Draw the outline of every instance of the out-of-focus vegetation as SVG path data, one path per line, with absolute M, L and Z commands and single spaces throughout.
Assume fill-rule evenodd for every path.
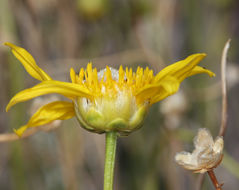
M 238 51 L 239 47 L 239 2 L 235 0 L 205 0 L 201 1 L 191 0 L 113 0 L 0 0 L 0 43 L 9 41 L 25 48 L 34 56 L 38 64 L 54 78 L 60 80 L 69 80 L 69 71 L 71 66 L 77 69 L 85 67 L 88 61 L 93 61 L 93 65 L 99 69 L 103 68 L 107 65 L 118 68 L 120 64 L 135 68 L 139 65 L 153 68 L 157 72 L 165 66 L 183 58 L 193 53 L 204 52 L 209 56 L 201 63 L 216 73 L 217 77 L 211 79 L 206 76 L 196 76 L 184 81 L 180 92 L 170 98 L 153 106 L 142 129 L 125 138 L 120 138 L 118 143 L 116 168 L 115 189 L 134 190 L 176 190 L 195 189 L 197 184 L 197 175 L 184 170 L 175 164 L 174 159 L 175 152 L 193 149 L 192 141 L 199 127 L 208 128 L 215 137 L 219 132 L 221 117 L 220 62 L 222 49 L 227 39 L 232 38 L 227 71 L 229 100 L 228 121 L 228 128 L 225 138 L 225 158 L 221 165 L 215 171 L 219 181 L 224 183 L 224 189 L 237 189 L 239 185 L 239 127 L 239 98 L 239 67 L 238 63 L 239 57 Z M 104 143 L 104 136 L 90 133 L 81 128 L 75 119 L 61 122 L 61 126 L 54 131 L 42 132 L 21 140 L 10 142 L 0 143 L 0 189 L 26 190 L 30 189 L 39 190 L 84 189 L 91 190 L 102 189 L 103 183 Z M 17 92 L 36 83 L 24 70 L 17 60 L 9 53 L 9 49 L 1 45 L 0 50 L 0 103 L 1 107 L 0 122 L 0 133 L 8 133 L 26 123 L 31 114 L 32 107 L 37 104 L 33 101 L 15 106 L 9 113 L 5 113 L 5 107 L 12 96 Z M 214 189 L 209 179 L 205 177 L 202 189 Z

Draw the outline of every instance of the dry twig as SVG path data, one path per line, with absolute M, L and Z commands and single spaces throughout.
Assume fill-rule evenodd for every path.
M 230 40 L 231 42 L 230 38 L 226 43 L 223 50 L 221 62 L 221 74 L 222 92 L 222 110 L 221 127 L 219 132 L 219 136 L 224 136 L 227 126 L 227 100 L 226 83 L 226 62 L 228 50 L 230 46 Z
M 7 142 L 15 141 L 21 139 L 25 138 L 34 134 L 40 129 L 36 128 L 32 128 L 28 130 L 22 135 L 22 137 L 21 138 L 14 133 L 8 133 L 0 134 L 0 143 Z
M 0 134 L 0 143 L 15 141 L 21 139 L 28 137 L 33 135 L 40 130 L 41 131 L 47 132 L 55 129 L 59 127 L 60 125 L 61 124 L 54 125 L 53 123 L 55 122 L 48 124 L 42 126 L 30 128 L 25 131 L 21 137 L 20 137 L 14 133 L 8 133 Z

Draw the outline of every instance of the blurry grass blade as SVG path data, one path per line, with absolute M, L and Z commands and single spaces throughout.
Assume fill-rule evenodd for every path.
M 222 164 L 229 172 L 239 179 L 239 163 L 232 157 L 226 152 L 224 152 L 224 156 Z

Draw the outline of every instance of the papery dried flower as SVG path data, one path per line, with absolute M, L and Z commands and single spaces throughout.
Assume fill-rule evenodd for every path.
M 33 57 L 24 49 L 9 43 L 4 44 L 12 48 L 12 52 L 23 65 L 28 73 L 34 78 L 42 82 L 30 88 L 22 91 L 18 93 L 12 98 L 7 106 L 6 111 L 19 102 L 23 102 L 42 95 L 53 93 L 61 94 L 70 100 L 70 102 L 64 101 L 55 101 L 41 107 L 31 118 L 27 124 L 15 131 L 20 136 L 28 127 L 35 127 L 49 123 L 55 120 L 65 120 L 76 116 L 82 127 L 92 132 L 101 133 L 113 131 L 123 134 L 127 134 L 137 129 L 142 125 L 148 109 L 151 105 L 162 100 L 178 91 L 181 82 L 186 78 L 197 74 L 204 73 L 214 77 L 214 73 L 202 67 L 196 65 L 205 57 L 205 54 L 194 54 L 181 61 L 175 63 L 167 67 L 154 76 L 153 71 L 148 68 L 144 69 L 138 66 L 136 73 L 130 68 L 123 69 L 122 65 L 118 70 L 107 67 L 98 73 L 96 68 L 93 69 L 90 62 L 85 71 L 83 67 L 77 75 L 73 69 L 70 70 L 71 83 L 53 80 L 50 76 L 37 65 Z
M 223 150 L 224 144 L 223 137 L 219 137 L 219 135 L 213 142 L 213 139 L 210 133 L 207 129 L 203 128 L 204 129 L 199 129 L 198 133 L 194 140 L 194 143 L 195 149 L 192 153 L 186 152 L 181 152 L 176 154 L 175 158 L 176 162 L 184 168 L 188 170 L 192 170 L 196 173 L 204 173 L 211 170 L 219 165 L 222 160 L 223 156 Z

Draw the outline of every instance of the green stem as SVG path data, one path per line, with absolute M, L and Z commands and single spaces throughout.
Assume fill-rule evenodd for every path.
M 104 183 L 104 190 L 113 190 L 113 182 L 114 174 L 115 156 L 116 151 L 117 137 L 117 132 L 108 132 L 106 133 L 106 137 L 105 148 L 106 146 L 105 154 L 105 158 Z

